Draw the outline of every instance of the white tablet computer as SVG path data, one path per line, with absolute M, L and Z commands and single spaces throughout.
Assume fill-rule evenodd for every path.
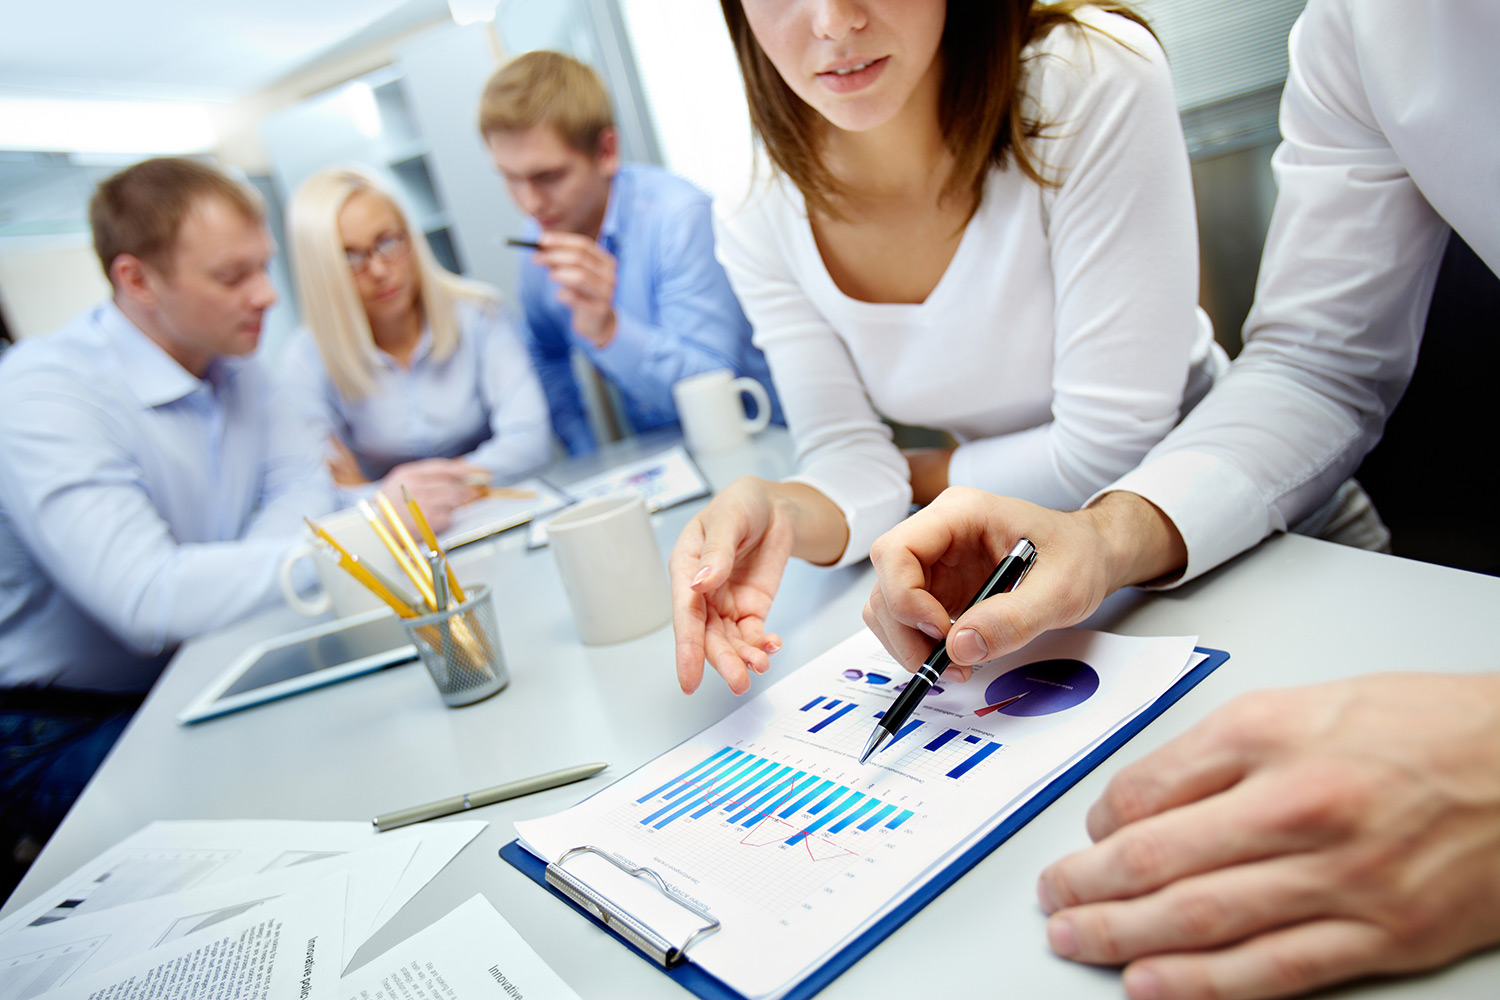
M 181 724 L 195 723 L 418 658 L 416 651 L 394 613 L 382 609 L 319 624 L 257 644 L 247 649 L 226 671 L 177 717 Z

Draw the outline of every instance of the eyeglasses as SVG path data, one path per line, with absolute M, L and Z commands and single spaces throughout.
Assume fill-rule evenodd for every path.
M 369 250 L 345 250 L 346 258 L 353 274 L 357 275 L 363 272 L 368 266 L 372 258 L 377 258 L 386 263 L 393 263 L 404 258 L 410 252 L 410 240 L 405 232 L 387 234 L 380 237 Z

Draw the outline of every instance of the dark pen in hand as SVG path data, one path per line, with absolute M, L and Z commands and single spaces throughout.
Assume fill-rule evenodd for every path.
M 892 705 L 877 722 L 860 758 L 862 764 L 898 731 L 951 662 L 944 638 L 921 666 Z M 1017 586 L 1035 561 L 1036 549 L 1028 539 L 1021 538 L 965 607 L 965 611 L 989 597 L 1012 590 Z

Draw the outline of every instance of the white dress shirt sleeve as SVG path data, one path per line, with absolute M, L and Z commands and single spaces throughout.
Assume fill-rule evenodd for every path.
M 1030 147 L 1046 178 L 1059 182 L 1041 191 L 1053 288 L 1034 291 L 1051 297 L 1054 317 L 1051 419 L 1039 426 L 961 444 L 950 462 L 949 482 L 1013 496 L 1056 509 L 1075 509 L 1096 491 L 1134 467 L 1179 419 L 1190 365 L 1214 349 L 1208 318 L 1198 310 L 1197 234 L 1188 157 L 1164 54 L 1149 32 L 1124 18 L 1091 13 L 1084 28 L 1056 28 L 1031 59 L 1025 113 L 1046 123 L 1043 136 Z M 1002 323 L 1005 316 L 973 317 L 979 323 Z
M 891 429 L 876 415 L 845 344 L 804 293 L 792 271 L 789 252 L 781 246 L 763 211 L 749 211 L 717 220 L 718 254 L 755 332 L 754 343 L 764 353 L 796 447 L 797 473 L 787 480 L 806 484 L 822 492 L 843 512 L 851 534 L 837 566 L 847 565 L 865 558 L 873 541 L 905 516 L 911 501 L 908 464 L 893 443 Z M 782 203 L 767 208 L 794 211 L 774 189 L 765 195 Z
M 1172 519 L 1187 544 L 1188 564 L 1178 583 L 1192 578 L 1312 513 L 1351 474 L 1374 443 L 1410 379 L 1449 228 L 1419 191 L 1371 110 L 1344 0 L 1312 0 L 1290 34 L 1291 67 L 1281 108 L 1282 143 L 1273 160 L 1279 193 L 1264 252 L 1254 307 L 1246 323 L 1246 348 L 1208 396 L 1148 457 L 1146 464 L 1108 488 L 1138 493 Z
M 137 653 L 151 654 L 279 600 L 278 571 L 283 557 L 300 533 L 300 516 L 324 514 L 331 505 L 331 485 L 315 450 L 309 450 L 281 416 L 264 415 L 277 426 L 264 456 L 264 479 L 260 504 L 241 540 L 180 545 L 152 501 L 139 466 L 122 443 L 130 435 L 109 410 L 72 384 L 70 372 L 52 370 L 34 372 L 0 413 L 0 496 L 19 536 L 53 581 L 90 615 Z M 202 474 L 200 469 L 185 468 L 183 475 Z
M 334 389 L 313 333 L 305 329 L 298 329 L 286 347 L 276 368 L 276 385 L 278 404 L 286 409 L 291 419 L 299 425 L 308 439 L 324 442 L 335 436 L 349 444 L 347 430 L 337 409 Z

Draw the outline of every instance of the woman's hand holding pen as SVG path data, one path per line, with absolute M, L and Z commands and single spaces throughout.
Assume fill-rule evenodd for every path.
M 975 665 L 1020 648 L 1043 631 L 1075 624 L 1088 616 L 1108 594 L 1121 586 L 1151 578 L 1138 560 L 1122 555 L 1121 538 L 1135 538 L 1150 526 L 1122 520 L 1121 505 L 1114 497 L 1134 495 L 1111 494 L 1084 511 L 1063 513 L 968 488 L 954 487 L 876 541 L 870 554 L 878 579 L 864 611 L 864 620 L 890 653 L 908 670 L 915 670 L 931 652 L 934 640 L 949 636 L 947 647 L 952 660 L 948 673 L 966 681 Z M 950 613 L 960 610 L 1001 557 L 1022 537 L 1030 539 L 1038 549 L 1037 565 L 1027 577 L 1025 588 L 981 602 L 950 623 Z
M 838 508 L 821 493 L 800 483 L 771 483 L 754 477 L 742 477 L 720 492 L 685 528 L 670 557 L 677 673 L 683 692 L 691 694 L 700 685 L 706 659 L 737 695 L 749 690 L 751 671 L 762 673 L 769 668 L 769 656 L 781 647 L 779 636 L 765 631 L 765 621 L 789 558 L 793 555 L 824 564 L 836 561 L 847 542 L 847 527 Z
M 477 478 L 490 476 L 488 470 L 460 459 L 430 458 L 400 465 L 391 470 L 381 482 L 381 490 L 402 512 L 406 511 L 402 490 L 403 485 L 424 511 L 434 531 L 441 533 L 449 526 L 455 509 L 480 498 L 481 488 L 472 484 Z

